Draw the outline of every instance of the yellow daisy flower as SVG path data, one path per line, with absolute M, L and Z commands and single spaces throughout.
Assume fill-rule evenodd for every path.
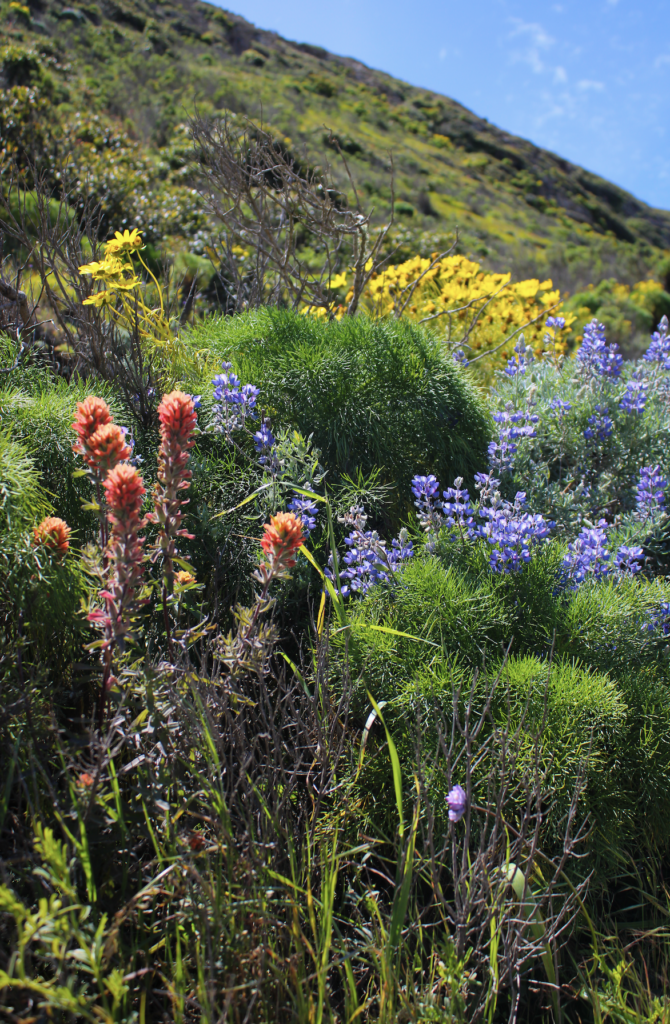
M 131 231 L 125 230 L 122 232 L 116 231 L 114 238 L 109 240 L 105 246 L 105 251 L 107 255 L 127 251 L 136 250 L 142 247 L 142 238 L 138 230 L 135 228 Z

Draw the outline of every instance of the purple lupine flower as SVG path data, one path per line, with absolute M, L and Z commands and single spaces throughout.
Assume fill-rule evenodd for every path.
M 666 637 L 670 632 L 670 602 L 661 602 L 658 607 L 658 610 L 652 613 L 650 621 L 643 625 L 643 629 L 652 632 L 660 631 Z
M 493 472 L 487 474 L 481 473 L 476 473 L 474 477 L 475 481 L 475 489 L 480 492 L 480 502 L 485 503 L 490 499 L 500 485 L 500 480 L 494 477 Z
M 201 408 L 202 404 L 201 400 L 202 396 L 200 395 L 190 395 L 193 405 L 194 409 L 197 410 Z
M 318 511 L 316 502 L 312 499 L 296 494 L 289 504 L 288 509 L 296 514 L 301 519 L 303 527 L 303 532 L 308 535 L 316 528 L 316 515 Z
M 439 495 L 440 485 L 435 476 L 431 475 L 427 476 L 415 475 L 412 481 L 412 492 L 416 498 L 414 503 L 418 510 L 418 516 L 421 527 L 428 533 L 438 532 L 442 524 Z
M 639 483 L 636 488 L 636 503 L 641 518 L 645 519 L 662 510 L 665 504 L 665 491 L 668 485 L 661 472 L 660 465 L 641 467 Z
M 542 515 L 529 513 L 522 510 L 526 500 L 525 492 L 517 492 L 515 502 L 502 501 L 497 493 L 493 497 L 490 506 L 480 505 L 480 515 L 488 521 L 480 528 L 479 535 L 487 540 L 493 547 L 489 560 L 491 570 L 498 573 L 507 573 L 519 571 L 526 562 L 530 561 L 532 547 L 547 537 L 555 523 L 546 521 Z
M 568 545 L 568 553 L 562 562 L 576 586 L 580 583 L 589 575 L 599 579 L 607 573 L 607 562 L 610 557 L 606 547 L 607 540 L 605 534 L 608 525 L 605 520 L 600 520 L 596 528 L 584 527 L 573 543 Z
M 525 345 L 525 340 L 522 333 L 514 349 L 516 356 L 512 356 L 508 361 L 507 366 L 503 372 L 510 377 L 518 375 L 523 375 L 526 373 L 527 363 L 531 361 L 533 357 L 532 350 Z
M 548 316 L 546 322 L 546 327 L 558 331 L 564 329 L 566 321 L 564 317 L 560 316 L 556 317 L 552 316 Z
M 456 823 L 464 816 L 467 806 L 467 796 L 461 785 L 457 784 L 450 789 L 445 799 L 448 809 L 448 816 L 450 821 Z
M 459 347 L 452 352 L 452 358 L 458 363 L 464 366 L 468 366 L 468 361 L 467 357 L 463 348 Z
M 623 359 L 615 343 L 607 344 L 605 336 L 605 327 L 594 318 L 584 329 L 582 343 L 576 357 L 583 368 L 598 376 L 618 377 L 620 375 Z
M 642 547 L 637 546 L 631 547 L 621 545 L 618 550 L 615 557 L 615 561 L 618 568 L 623 572 L 635 575 L 642 567 L 641 563 L 644 558 L 644 553 Z
M 261 453 L 275 444 L 275 438 L 271 431 L 269 421 L 264 419 L 258 431 L 253 435 L 256 451 Z
M 644 359 L 651 362 L 660 362 L 665 370 L 670 370 L 670 339 L 668 318 L 664 315 L 659 323 L 657 331 L 652 334 L 651 338 L 651 342 L 647 351 L 644 356 Z
M 563 401 L 556 396 L 549 404 L 549 408 L 558 416 L 559 420 L 568 412 L 570 411 L 572 407 L 570 403 Z
M 604 441 L 611 435 L 614 429 L 614 424 L 612 420 L 608 415 L 609 410 L 607 406 L 596 405 L 596 412 L 592 416 L 588 418 L 589 427 L 584 430 L 584 437 L 588 440 Z
M 462 536 L 466 532 L 469 537 L 474 536 L 473 523 L 474 525 L 473 510 L 470 503 L 468 490 L 462 490 L 463 478 L 458 476 L 454 481 L 454 486 L 443 492 L 444 502 L 442 506 L 448 526 L 458 526 Z
M 515 442 L 523 437 L 536 437 L 534 426 L 539 420 L 538 416 L 525 411 L 513 411 L 512 402 L 507 402 L 504 411 L 493 414 L 493 420 L 499 424 L 499 433 L 498 440 L 491 441 L 488 447 L 489 466 L 492 471 L 502 473 L 512 468 L 518 446 Z M 521 425 L 525 421 L 525 425 Z
M 642 413 L 645 407 L 647 395 L 646 393 L 649 387 L 649 382 L 645 380 L 631 380 L 626 383 L 626 390 L 619 403 L 621 409 L 626 412 L 635 413 Z
M 393 542 L 391 551 L 387 551 L 386 544 L 375 531 L 366 530 L 367 517 L 361 507 L 354 506 L 339 521 L 353 527 L 352 531 L 345 539 L 345 543 L 349 549 L 343 557 L 343 561 L 346 567 L 340 574 L 340 579 L 346 582 L 341 588 L 342 596 L 348 596 L 354 593 L 365 594 L 376 583 L 387 582 L 403 560 L 413 556 L 413 549 L 406 530 L 401 530 L 398 540 Z M 332 565 L 333 561 L 331 555 L 326 573 L 333 580 Z

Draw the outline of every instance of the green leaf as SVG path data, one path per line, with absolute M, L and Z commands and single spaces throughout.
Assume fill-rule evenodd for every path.
M 380 707 L 372 696 L 368 690 L 367 692 L 368 698 L 384 727 L 386 735 L 392 767 L 395 795 L 399 818 L 399 835 L 402 837 L 404 833 L 404 823 L 402 793 L 402 778 L 399 759 L 396 746 L 383 718 Z

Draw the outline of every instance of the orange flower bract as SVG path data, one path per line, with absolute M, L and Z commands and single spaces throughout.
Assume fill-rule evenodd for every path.
M 275 563 L 287 568 L 292 568 L 295 564 L 294 554 L 304 541 L 301 520 L 292 513 L 281 512 L 272 517 L 269 524 L 265 524 L 263 537 L 261 539 L 261 546 L 268 557 Z
M 71 529 L 64 520 L 56 517 L 46 517 L 40 524 L 33 529 L 33 545 L 43 547 L 61 556 L 65 555 L 69 547 L 69 540 Z
M 103 478 L 117 465 L 131 457 L 131 448 L 126 442 L 123 430 L 117 425 L 110 422 L 98 428 L 88 441 L 89 453 L 84 455 L 85 461 L 92 467 L 97 469 Z
M 89 441 L 99 428 L 112 422 L 111 412 L 106 402 L 102 399 L 95 396 L 88 396 L 84 401 L 77 404 L 76 418 L 71 428 L 77 433 L 79 441 L 74 444 L 74 450 L 85 457 L 89 454 Z

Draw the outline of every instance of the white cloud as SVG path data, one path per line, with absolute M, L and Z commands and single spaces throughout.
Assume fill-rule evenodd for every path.
M 515 27 L 509 34 L 509 38 L 522 38 L 527 40 L 527 46 L 523 49 L 515 51 L 511 54 L 512 61 L 527 63 L 536 74 L 540 73 L 546 69 L 539 52 L 547 49 L 553 44 L 554 40 L 539 23 L 529 23 L 517 18 L 510 19 Z
M 565 69 L 561 66 L 557 66 L 554 71 L 554 83 L 565 83 L 567 80 L 567 75 Z
M 605 83 L 584 79 L 577 82 L 577 88 L 582 91 L 603 91 L 605 87 L 604 84 Z

